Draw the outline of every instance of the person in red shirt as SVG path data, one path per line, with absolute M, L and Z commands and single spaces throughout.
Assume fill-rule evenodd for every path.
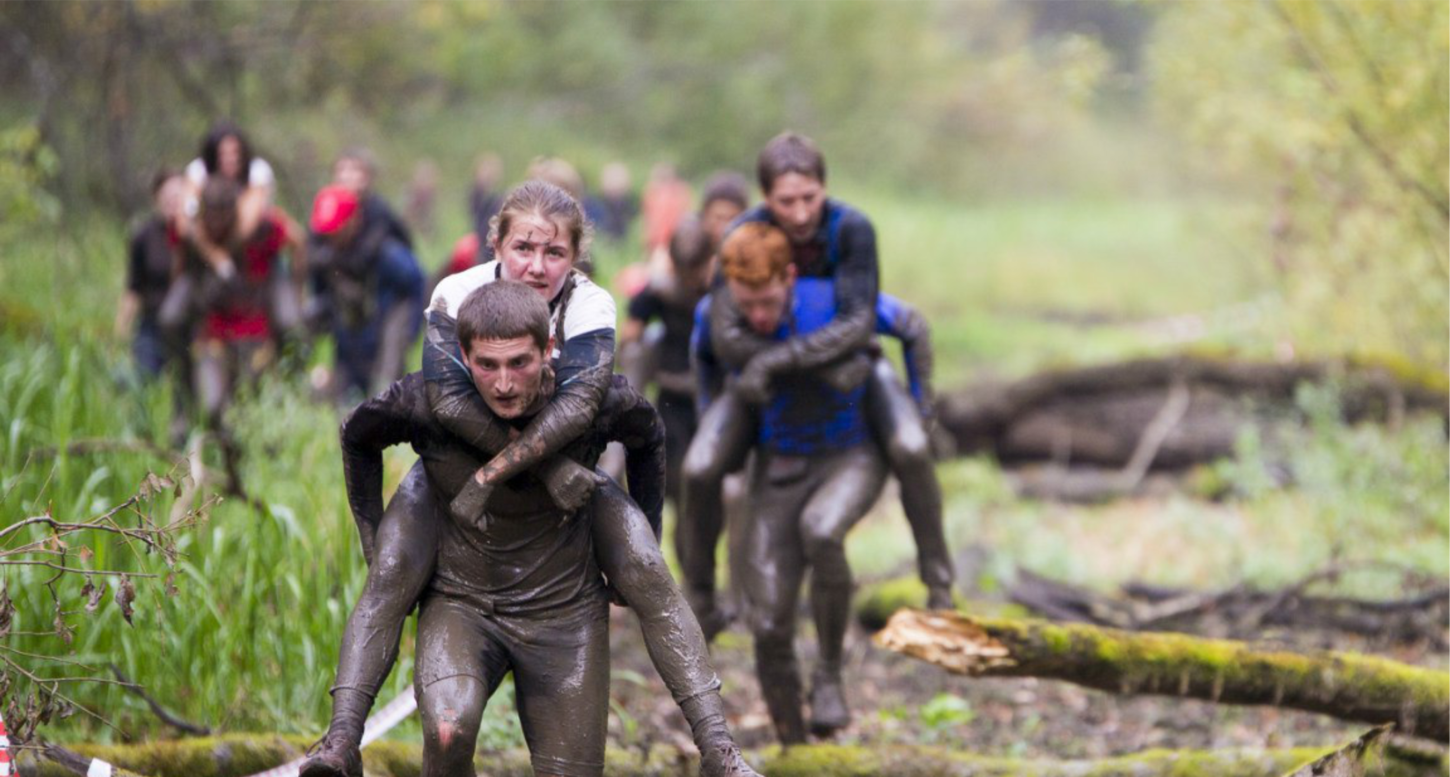
M 208 179 L 201 192 L 198 217 L 193 227 L 202 239 L 183 241 L 175 279 L 160 310 L 160 322 L 173 349 L 190 351 L 193 357 L 192 387 L 208 426 L 226 442 L 230 439 L 221 419 L 239 384 L 253 378 L 272 363 L 275 353 L 273 337 L 277 329 L 275 307 L 276 287 L 300 285 L 303 275 L 301 239 L 286 216 L 273 208 L 247 236 L 240 235 L 238 205 L 241 189 L 235 182 L 219 176 Z M 295 258 L 291 283 L 282 270 L 284 250 Z M 199 242 L 222 249 L 220 253 L 199 246 Z

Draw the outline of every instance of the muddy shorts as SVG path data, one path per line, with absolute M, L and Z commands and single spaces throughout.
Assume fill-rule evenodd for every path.
M 431 685 L 451 677 L 465 676 L 477 679 L 490 696 L 508 672 L 513 672 L 519 718 L 536 773 L 591 777 L 603 773 L 609 693 L 608 602 L 602 592 L 594 592 L 544 616 L 498 615 L 485 604 L 439 593 L 428 593 L 420 610 L 415 678 L 420 696 L 426 696 Z

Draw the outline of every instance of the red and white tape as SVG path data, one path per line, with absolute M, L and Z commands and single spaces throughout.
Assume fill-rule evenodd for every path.
M 0 718 L 0 777 L 10 777 L 14 772 L 10 752 L 10 744 L 7 731 L 4 724 L 3 718 Z
M 412 714 L 417 707 L 413 686 L 409 685 L 404 691 L 377 711 L 366 720 L 361 745 L 365 747 L 377 740 Z M 300 766 L 306 761 L 304 757 L 263 772 L 252 775 L 250 777 L 298 777 Z

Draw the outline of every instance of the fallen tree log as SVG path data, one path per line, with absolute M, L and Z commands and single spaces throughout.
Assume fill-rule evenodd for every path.
M 1447 645 L 1446 632 L 1450 627 L 1450 587 L 1438 583 L 1396 600 L 1368 600 L 1349 597 L 1312 595 L 1308 590 L 1316 583 L 1334 580 L 1356 567 L 1352 564 L 1327 566 L 1286 587 L 1264 591 L 1242 583 L 1217 592 L 1161 588 L 1130 583 L 1122 586 L 1123 597 L 1112 597 L 1021 569 L 1007 591 L 1010 601 L 1057 621 L 1082 622 L 1134 630 L 1181 631 L 1249 639 L 1270 628 L 1343 632 L 1386 642 L 1425 642 L 1442 651 Z M 1405 588 L 1419 572 L 1405 569 Z
M 1334 381 L 1342 387 L 1341 406 L 1346 421 L 1376 420 L 1395 423 L 1409 413 L 1428 413 L 1446 419 L 1450 401 L 1443 375 L 1427 372 L 1422 375 L 1400 367 L 1362 363 L 1280 363 L 1184 355 L 1047 372 L 1005 385 L 976 386 L 943 394 L 937 404 L 939 425 L 951 435 L 958 453 L 991 452 L 1004 462 L 1049 461 L 1125 469 L 1151 440 L 1151 467 L 1177 469 L 1231 455 L 1241 428 L 1263 420 L 1253 406 L 1293 410 L 1297 386 Z M 1171 424 L 1164 424 L 1164 409 L 1174 405 L 1174 394 L 1186 388 L 1187 401 Z
M 1365 762 L 1379 742 L 1393 727 L 1390 723 L 1370 730 L 1352 742 L 1336 751 L 1327 754 L 1290 772 L 1284 777 L 1365 777 Z
M 1279 777 L 1297 766 L 1324 756 L 1328 748 L 1302 748 L 1278 750 L 1151 751 L 1093 761 L 1032 760 L 984 756 L 933 747 L 808 745 L 782 750 L 773 747 L 750 756 L 761 771 L 774 777 L 922 777 L 929 774 L 950 777 L 1134 777 L 1149 774 L 1182 777 Z M 200 738 L 126 746 L 75 746 L 75 750 L 137 771 L 146 777 L 246 777 L 294 758 L 307 743 L 303 738 L 262 735 L 233 735 L 216 738 Z M 613 777 L 695 777 L 699 771 L 695 756 L 660 745 L 648 751 L 609 749 L 605 772 Z M 368 777 L 416 777 L 420 770 L 420 745 L 387 741 L 375 743 L 362 751 Z M 524 750 L 477 755 L 474 766 L 490 777 L 527 777 L 533 773 Z M 1387 750 L 1384 761 L 1386 777 L 1428 777 L 1445 773 L 1443 760 L 1402 759 Z M 23 773 L 37 777 L 72 777 L 63 766 L 27 755 L 22 760 Z
M 1450 674 L 1354 653 L 1303 654 L 1255 649 L 1246 643 L 1159 633 L 1142 634 L 1078 624 L 1061 624 L 1030 620 L 972 618 L 958 613 L 902 610 L 873 639 L 882 647 L 933 663 L 955 673 L 977 676 L 1030 677 L 1060 680 L 1114 693 L 1180 696 L 1230 704 L 1275 706 L 1319 713 L 1346 720 L 1375 724 L 1395 723 L 1401 732 L 1443 743 L 1450 738 Z

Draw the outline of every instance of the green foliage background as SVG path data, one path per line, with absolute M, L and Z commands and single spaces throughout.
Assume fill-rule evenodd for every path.
M 0 2 L 0 518 L 89 515 L 132 494 L 145 473 L 170 464 L 143 454 L 34 458 L 34 451 L 84 438 L 161 438 L 168 401 L 163 388 L 132 392 L 123 379 L 126 346 L 108 331 L 119 283 L 125 217 L 142 211 L 151 170 L 189 161 L 206 126 L 221 115 L 239 119 L 280 174 L 279 201 L 301 213 L 340 147 L 366 143 L 384 162 L 379 188 L 396 196 L 418 159 L 440 164 L 440 231 L 421 237 L 423 261 L 435 267 L 465 223 L 461 203 L 475 154 L 495 149 L 515 179 L 535 155 L 564 155 L 592 179 L 604 161 L 622 159 L 640 179 L 656 160 L 674 161 L 695 182 L 719 166 L 749 172 L 760 143 L 787 126 L 815 136 L 829 155 L 832 191 L 870 212 L 881 234 L 884 287 L 923 307 L 935 325 L 942 387 L 1069 362 L 1094 362 L 1179 348 L 1160 333 L 1180 315 L 1200 321 L 1203 347 L 1256 355 L 1376 355 L 1444 375 L 1447 369 L 1447 35 L 1443 2 L 832 2 L 268 2 Z M 343 620 L 363 581 L 338 467 L 335 415 L 283 381 L 238 408 L 247 420 L 245 477 L 267 511 L 227 501 L 185 543 L 186 559 L 173 571 L 96 542 L 97 559 L 178 575 L 179 594 L 143 584 L 135 629 L 109 605 L 79 626 L 68 656 L 94 666 L 113 660 L 183 715 L 234 730 L 317 731 Z M 1450 541 L 1444 429 L 1415 421 L 1399 432 L 1341 427 L 1326 397 L 1307 396 L 1310 426 L 1287 446 L 1300 486 L 1278 490 L 1264 472 L 1283 463 L 1252 439 L 1214 475 L 1237 486 L 1226 507 L 1179 496 L 1152 510 L 1070 510 L 1015 499 L 992 461 L 977 459 L 943 466 L 952 541 L 992 545 L 1002 574 L 1013 562 L 1085 582 L 1118 582 L 1124 569 L 1170 584 L 1283 583 L 1347 551 L 1445 576 Z M 913 556 L 903 523 L 892 513 L 857 530 L 851 561 L 864 575 L 891 573 Z M 100 686 L 83 696 L 131 733 L 156 730 L 140 700 Z M 6 570 L 25 630 L 51 623 L 52 602 L 29 573 Z M 604 274 L 636 258 L 632 242 L 600 252 Z M 8 640 L 0 649 L 56 653 L 53 637 Z M 506 711 L 491 711 L 491 725 L 507 741 Z M 1384 580 L 1368 580 L 1356 590 L 1381 594 Z M 1194 545 L 1192 560 L 1162 549 Z M 407 683 L 406 659 L 388 692 Z M 395 478 L 410 456 L 388 459 Z M 966 713 L 943 701 L 943 720 Z
M 1351 2 L 1193 3 L 1165 15 L 1154 54 L 1159 107 L 1193 142 L 1197 168 L 1253 187 L 1272 236 L 1268 256 L 1299 331 L 1320 348 L 1368 347 L 1443 367 L 1446 363 L 1447 274 L 1450 270 L 1450 155 L 1447 151 L 1450 40 L 1443 33 L 1450 23 L 1450 9 L 1442 2 Z

